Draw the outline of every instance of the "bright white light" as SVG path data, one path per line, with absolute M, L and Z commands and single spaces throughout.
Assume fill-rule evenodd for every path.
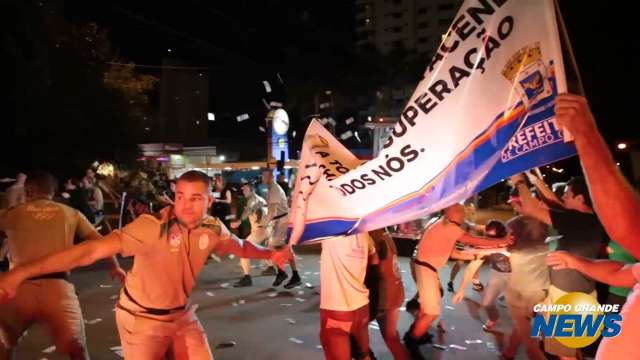
M 166 50 L 170 53 L 173 51 L 171 50 L 173 49 L 169 48 Z
M 372 121 L 372 117 L 370 116 L 368 116 L 367 119 L 368 121 Z
M 618 162 L 615 164 L 618 166 L 620 166 L 620 163 Z
M 617 147 L 619 150 L 623 150 L 627 148 L 627 144 L 623 142 L 622 143 L 618 143 L 617 146 Z
M 229 171 L 233 169 L 230 167 L 224 167 L 223 169 L 227 171 Z
M 261 168 L 258 166 L 252 166 L 251 169 L 254 170 L 258 170 Z
M 215 117 L 214 113 L 209 112 L 207 115 L 209 121 L 215 121 Z
M 221 162 L 225 161 L 225 156 L 224 155 L 220 155 L 219 158 L 219 159 Z
M 97 169 L 96 172 L 97 173 L 104 176 L 112 177 L 115 173 L 115 169 L 113 164 L 104 162 L 106 163 L 104 163 L 100 164 Z

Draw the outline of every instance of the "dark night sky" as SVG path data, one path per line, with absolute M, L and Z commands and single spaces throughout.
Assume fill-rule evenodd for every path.
M 167 3 L 152 1 L 112 1 L 88 2 L 76 0 L 66 0 L 65 5 L 69 18 L 78 21 L 95 21 L 109 29 L 112 40 L 121 49 L 124 56 L 139 63 L 159 63 L 162 57 L 167 55 L 167 49 L 172 48 L 175 53 L 194 64 L 221 65 L 230 60 L 221 57 L 229 57 L 235 65 L 253 65 L 257 68 L 281 64 L 283 50 L 288 47 L 304 48 L 303 43 L 313 40 L 319 34 L 335 33 L 341 36 L 325 37 L 318 50 L 338 44 L 342 46 L 350 45 L 354 19 L 354 7 L 350 1 L 325 1 L 310 5 L 306 2 L 275 0 L 258 1 L 244 0 L 217 2 L 195 0 Z M 261 52 L 268 49 L 275 50 L 269 53 Z
M 213 81 L 212 92 L 228 92 L 226 99 L 242 96 L 248 88 L 259 91 L 261 78 L 275 80 L 275 73 L 279 71 L 286 80 L 291 64 L 286 64 L 287 55 L 294 51 L 311 57 L 315 54 L 333 54 L 335 59 L 351 50 L 353 41 L 354 5 L 352 0 L 328 1 L 239 0 L 220 2 L 193 0 L 177 2 L 141 1 L 95 1 L 67 0 L 65 4 L 67 17 L 74 22 L 94 21 L 109 30 L 111 40 L 125 59 L 141 64 L 160 64 L 168 49 L 188 65 L 209 67 Z M 630 111 L 632 84 L 637 83 L 639 41 L 632 37 L 631 24 L 626 18 L 628 13 L 615 2 L 595 1 L 591 2 L 559 0 L 588 97 L 601 127 L 610 141 L 638 140 L 638 133 L 630 130 L 635 111 Z
M 108 31 L 112 42 L 124 59 L 140 64 L 158 65 L 168 56 L 176 58 L 188 66 L 203 66 L 210 79 L 211 89 L 210 111 L 216 112 L 216 122 L 208 124 L 210 137 L 217 138 L 216 144 L 234 137 L 250 142 L 265 137 L 258 129 L 267 112 L 261 100 L 285 102 L 288 81 L 293 77 L 302 78 L 301 73 L 313 68 L 304 61 L 289 63 L 293 59 L 309 59 L 309 63 L 318 61 L 318 53 L 334 62 L 346 58 L 353 48 L 354 1 L 317 2 L 269 0 L 261 1 L 240 0 L 224 2 L 192 0 L 168 3 L 152 1 L 108 1 L 90 2 L 75 0 L 65 0 L 65 13 L 71 22 L 96 22 Z M 236 123 L 235 116 L 248 112 L 253 117 L 248 121 Z M 268 80 L 274 90 L 271 94 L 265 94 L 262 80 Z M 159 69 L 140 68 L 154 75 L 159 75 Z M 277 73 L 284 81 L 284 85 L 279 83 Z

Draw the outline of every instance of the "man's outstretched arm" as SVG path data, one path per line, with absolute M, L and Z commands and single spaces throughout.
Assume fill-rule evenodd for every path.
M 546 259 L 546 263 L 554 269 L 558 270 L 563 269 L 574 269 L 597 281 L 613 286 L 628 288 L 632 288 L 637 282 L 636 278 L 634 277 L 632 267 L 620 262 L 609 260 L 594 260 L 571 254 L 565 251 L 557 251 L 549 254 Z
M 84 241 L 97 240 L 104 238 L 86 218 L 85 216 L 78 212 L 78 225 L 76 229 L 76 235 Z M 126 276 L 125 271 L 121 268 L 115 254 L 107 259 L 110 264 L 110 272 L 112 279 L 117 277 L 120 283 L 124 284 Z
M 598 131 L 595 121 L 585 97 L 569 94 L 562 94 L 557 97 L 555 110 L 558 125 L 567 128 L 574 137 L 581 164 L 585 174 L 596 212 L 608 235 L 636 258 L 640 258 L 640 242 L 637 235 L 638 214 L 640 214 L 640 198 L 617 167 L 606 143 Z
M 541 176 L 534 175 L 531 171 L 526 171 L 525 174 L 529 181 L 534 185 L 537 190 L 541 200 L 549 206 L 554 205 L 554 206 L 563 208 L 564 206 L 562 201 L 549 187 L 545 182 Z M 540 172 L 536 167 L 537 172 Z
M 257 245 L 243 239 L 240 239 L 233 235 L 223 242 L 212 251 L 220 255 L 230 253 L 240 258 L 259 259 L 264 259 L 273 261 L 279 268 L 283 268 L 285 263 L 293 256 L 288 245 L 279 251 Z
M 8 272 L 0 275 L 0 299 L 12 298 L 15 294 L 17 287 L 24 281 L 30 278 L 46 274 L 60 272 L 65 272 L 78 267 L 90 265 L 101 259 L 113 256 L 122 250 L 120 235 L 116 233 L 113 233 L 97 240 L 89 240 L 60 252 L 55 253 L 35 261 L 17 266 Z
M 117 258 L 117 253 L 107 258 L 110 265 L 110 274 L 112 278 L 117 278 L 121 284 L 124 284 L 126 276 L 126 272 L 122 269 Z M 96 240 L 100 240 L 104 238 L 103 236 L 96 232 L 88 236 L 83 240 L 87 241 Z
M 510 178 L 510 182 L 517 191 L 520 199 L 520 205 L 514 205 L 520 213 L 534 218 L 548 225 L 552 224 L 551 216 L 549 208 L 544 206 L 541 202 L 535 199 L 532 195 L 525 181 L 525 176 L 522 174 L 515 174 Z
M 508 237 L 500 238 L 491 238 L 481 237 L 475 236 L 465 232 L 458 240 L 459 242 L 476 247 L 481 248 L 495 248 L 505 246 L 511 245 L 511 241 Z

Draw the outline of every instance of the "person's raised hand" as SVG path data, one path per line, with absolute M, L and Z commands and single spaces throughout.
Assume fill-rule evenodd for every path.
M 586 98 L 582 96 L 565 93 L 557 95 L 555 102 L 555 106 L 556 122 L 559 127 L 567 129 L 573 136 L 582 136 L 582 134 L 592 131 L 597 131 L 597 127 Z
M 537 175 L 533 173 L 534 169 L 532 169 L 524 172 L 524 173 L 531 184 L 536 184 L 536 182 L 542 180 Z M 537 171 L 537 168 L 536 169 Z
M 555 270 L 566 269 L 574 269 L 578 266 L 578 261 L 577 257 L 565 251 L 554 251 L 547 255 L 545 261 L 547 265 L 551 267 Z

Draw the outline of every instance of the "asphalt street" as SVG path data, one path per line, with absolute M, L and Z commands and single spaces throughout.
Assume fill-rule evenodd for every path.
M 197 313 L 206 331 L 216 359 L 323 359 L 319 338 L 319 251 L 317 247 L 300 249 L 298 256 L 304 286 L 291 290 L 270 287 L 273 277 L 254 276 L 254 286 L 246 288 L 234 288 L 230 286 L 242 275 L 237 259 L 224 258 L 219 262 L 211 260 L 200 275 L 199 283 L 192 296 L 192 301 L 199 305 Z M 443 299 L 443 316 L 446 331 L 443 335 L 432 328 L 432 333 L 437 334 L 435 342 L 444 348 L 436 348 L 431 345 L 423 345 L 423 352 L 431 359 L 499 359 L 499 350 L 511 327 L 506 307 L 498 306 L 503 318 L 494 333 L 485 333 L 480 329 L 487 316 L 478 312 L 478 304 L 482 295 L 469 288 L 466 292 L 467 298 L 462 304 L 451 305 L 452 293 L 446 293 Z M 121 358 L 117 352 L 119 341 L 115 324 L 113 310 L 120 288 L 118 284 L 111 281 L 104 264 L 97 264 L 73 272 L 72 278 L 80 298 L 86 325 L 86 330 L 91 358 L 97 360 Z M 35 325 L 26 334 L 19 345 L 17 359 L 64 359 L 60 355 L 50 351 L 51 344 L 45 326 Z M 371 347 L 378 359 L 391 359 L 377 328 L 370 324 Z M 415 293 L 415 286 L 410 275 L 408 257 L 402 256 L 400 263 L 407 299 Z M 398 327 L 401 335 L 407 330 L 413 318 L 403 310 Z M 486 282 L 488 270 L 484 266 L 480 277 Z M 215 348 L 230 341 L 236 342 L 236 346 Z M 442 277 L 448 277 L 451 263 L 442 272 Z M 123 260 L 124 268 L 130 267 L 130 260 Z M 457 278 L 456 285 L 462 279 L 462 271 Z M 253 273 L 258 274 L 260 269 L 255 268 Z M 525 357 L 522 350 L 518 358 Z M 158 281 L 163 281 L 159 273 Z

